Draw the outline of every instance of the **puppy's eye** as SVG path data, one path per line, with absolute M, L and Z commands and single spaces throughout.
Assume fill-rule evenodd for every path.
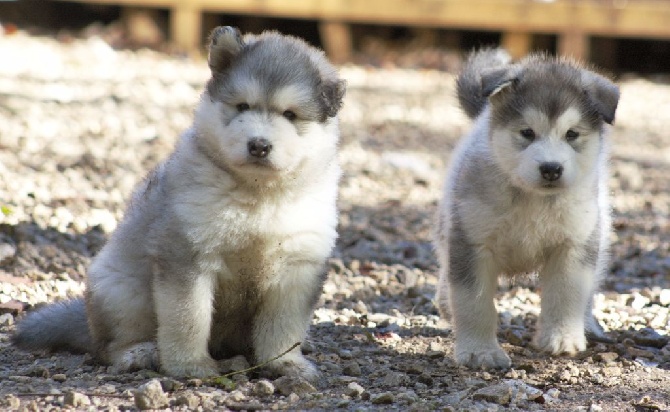
M 282 114 L 287 120 L 292 121 L 296 119 L 297 117 L 297 116 L 294 111 L 288 110 L 287 110 L 282 113 Z
M 529 128 L 527 128 L 520 131 L 520 135 L 524 138 L 531 141 L 535 139 L 536 137 L 536 135 L 533 129 Z
M 236 105 L 236 107 L 239 112 L 243 112 L 249 110 L 250 108 L 249 104 L 245 103 L 240 103 Z
M 577 132 L 571 129 L 569 129 L 566 133 L 566 140 L 568 141 L 572 141 L 576 140 L 579 136 L 579 132 Z

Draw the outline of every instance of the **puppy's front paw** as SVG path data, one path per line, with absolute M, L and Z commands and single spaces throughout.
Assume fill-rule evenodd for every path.
M 547 328 L 540 328 L 534 340 L 534 346 L 543 351 L 556 355 L 565 353 L 573 355 L 586 349 L 587 341 L 583 329 L 571 330 L 566 330 Z
M 280 359 L 268 365 L 268 369 L 274 373 L 284 376 L 298 377 L 313 383 L 317 381 L 320 375 L 314 364 L 301 355 L 297 355 L 289 358 Z
M 500 346 L 497 344 L 488 346 L 465 348 L 458 348 L 455 352 L 455 360 L 457 364 L 468 367 L 472 369 L 508 369 L 511 365 L 511 359 Z
M 197 359 L 172 361 L 166 360 L 162 361 L 161 369 L 165 374 L 176 377 L 188 377 L 203 378 L 215 376 L 220 374 L 217 363 L 215 360 L 208 356 L 203 358 Z

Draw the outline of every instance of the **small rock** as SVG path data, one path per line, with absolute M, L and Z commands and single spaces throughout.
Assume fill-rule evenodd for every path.
M 365 389 L 359 384 L 355 382 L 351 382 L 347 387 L 347 391 L 346 394 L 351 397 L 354 398 L 360 396 L 365 392 Z
M 494 385 L 482 388 L 478 390 L 474 393 L 472 398 L 475 400 L 481 400 L 494 403 L 501 405 L 504 405 L 509 403 L 511 399 L 512 391 L 511 387 L 504 383 Z
M 600 406 L 596 404 L 591 404 L 589 407 L 588 412 L 599 412 L 603 411 L 603 408 Z
M 163 390 L 164 391 L 169 392 L 176 391 L 182 389 L 183 389 L 184 385 L 183 383 L 174 379 L 170 378 L 165 378 L 160 380 L 161 386 Z
M 632 337 L 633 339 L 638 345 L 650 347 L 661 348 L 665 346 L 670 340 L 670 337 L 661 335 L 653 329 L 649 328 L 644 328 L 636 332 Z
M 6 395 L 1 404 L 2 405 L 8 407 L 8 409 L 13 410 L 17 410 L 20 406 L 21 403 L 19 398 L 13 395 L 9 394 L 10 395 Z
M 316 388 L 310 383 L 303 378 L 286 376 L 282 376 L 274 381 L 273 383 L 278 392 L 286 396 L 288 396 L 293 393 L 299 396 L 309 393 L 316 392 Z
M 399 387 L 405 384 L 408 380 L 408 376 L 402 373 L 398 372 L 390 372 L 386 374 L 381 383 L 383 386 L 392 387 Z
M 555 388 L 550 388 L 546 393 L 548 396 L 554 399 L 558 399 L 560 395 L 560 390 Z
M 14 316 L 10 313 L 5 313 L 0 315 L 0 326 L 10 326 L 14 324 Z
M 160 381 L 157 379 L 153 379 L 142 385 L 134 392 L 135 404 L 140 410 L 155 409 L 162 409 L 168 406 L 168 399 L 162 388 Z
M 248 398 L 247 397 L 244 393 L 239 390 L 234 390 L 229 394 L 228 399 L 232 400 L 234 402 L 240 402 L 244 401 Z
M 659 303 L 664 306 L 670 306 L 670 289 L 664 289 L 660 291 L 659 299 Z
M 8 243 L 0 243 L 0 264 L 6 264 L 10 262 L 14 257 L 16 253 L 16 247 Z
M 360 365 L 355 361 L 350 361 L 345 364 L 342 371 L 344 375 L 353 376 L 361 376 L 362 371 L 361 370 Z
M 507 329 L 505 336 L 506 340 L 511 344 L 517 346 L 524 346 L 523 332 L 519 330 L 515 329 Z
M 606 377 L 617 377 L 622 375 L 622 371 L 621 367 L 615 366 L 609 366 L 604 368 L 603 367 L 602 374 Z
M 300 400 L 300 396 L 295 393 L 290 393 L 292 394 L 288 395 L 287 399 L 289 403 L 296 403 Z
M 89 406 L 91 403 L 89 397 L 79 392 L 70 391 L 65 394 L 64 399 L 64 404 L 70 406 L 77 408 L 80 408 L 85 406 Z
M 187 386 L 194 387 L 198 387 L 202 386 L 203 382 L 201 379 L 197 378 L 191 378 L 186 381 L 187 385 Z
M 52 377 L 53 380 L 57 382 L 64 382 L 67 380 L 67 376 L 64 374 L 54 374 Z
M 194 410 L 200 406 L 200 398 L 192 392 L 188 391 L 178 396 L 175 402 L 176 406 L 186 406 L 190 410 Z
M 395 402 L 395 399 L 394 395 L 390 392 L 383 392 L 385 393 L 378 394 L 371 397 L 371 403 L 374 404 L 378 405 L 385 404 L 391 404 Z
M 272 395 L 275 391 L 275 386 L 269 380 L 262 379 L 255 383 L 253 388 L 253 392 L 255 395 L 263 397 Z
M 248 369 L 250 366 L 246 358 L 241 355 L 240 355 L 224 360 L 218 362 L 219 367 L 223 373 L 236 372 L 241 370 Z
M 618 359 L 619 355 L 615 352 L 605 352 L 603 353 L 599 353 L 594 355 L 594 359 L 597 361 L 605 363 L 612 363 L 616 361 Z
M 640 357 L 648 359 L 652 359 L 655 357 L 655 353 L 649 350 L 641 349 L 634 347 L 631 347 L 627 348 L 627 353 L 633 357 L 638 358 L 636 357 Z

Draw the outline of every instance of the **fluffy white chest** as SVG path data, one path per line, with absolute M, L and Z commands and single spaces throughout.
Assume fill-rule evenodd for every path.
M 554 197 L 538 196 L 517 198 L 503 207 L 492 207 L 479 204 L 462 207 L 461 212 L 468 228 L 467 233 L 477 245 L 491 252 L 497 265 L 503 273 L 511 275 L 539 270 L 550 252 L 561 246 L 585 241 L 592 232 L 597 222 L 598 216 L 596 201 L 580 201 L 566 193 Z

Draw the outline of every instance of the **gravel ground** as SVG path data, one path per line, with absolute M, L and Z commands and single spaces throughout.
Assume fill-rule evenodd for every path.
M 647 411 L 670 410 L 670 229 L 670 147 L 664 125 L 669 124 L 670 85 L 631 77 L 622 80 L 622 98 L 614 131 L 611 187 L 615 212 L 611 271 L 597 299 L 597 316 L 617 343 L 595 345 L 576 357 L 547 357 L 529 346 L 539 310 L 539 297 L 532 281 L 501 285 L 497 303 L 500 314 L 500 341 L 514 360 L 510 371 L 472 371 L 457 367 L 451 359 L 453 337 L 433 306 L 437 268 L 430 244 L 431 224 L 450 152 L 470 123 L 455 104 L 452 74 L 442 72 L 342 67 L 349 88 L 342 114 L 341 157 L 345 172 L 340 191 L 340 240 L 329 265 L 329 275 L 303 351 L 318 364 L 324 376 L 316 386 L 286 378 L 270 379 L 252 371 L 216 381 L 169 379 L 149 370 L 117 376 L 84 355 L 23 353 L 9 346 L 9 335 L 22 314 L 34 306 L 81 293 L 86 266 L 114 228 L 134 183 L 169 152 L 177 136 L 190 122 L 192 110 L 208 73 L 205 62 L 167 56 L 149 51 L 114 51 L 96 37 L 64 43 L 20 33 L 0 38 L 0 336 L 0 409 L 45 410 L 73 409 L 110 410 L 160 409 L 187 410 L 329 409 L 374 410 L 624 410 Z M 221 363 L 232 371 L 248 365 L 242 357 Z

